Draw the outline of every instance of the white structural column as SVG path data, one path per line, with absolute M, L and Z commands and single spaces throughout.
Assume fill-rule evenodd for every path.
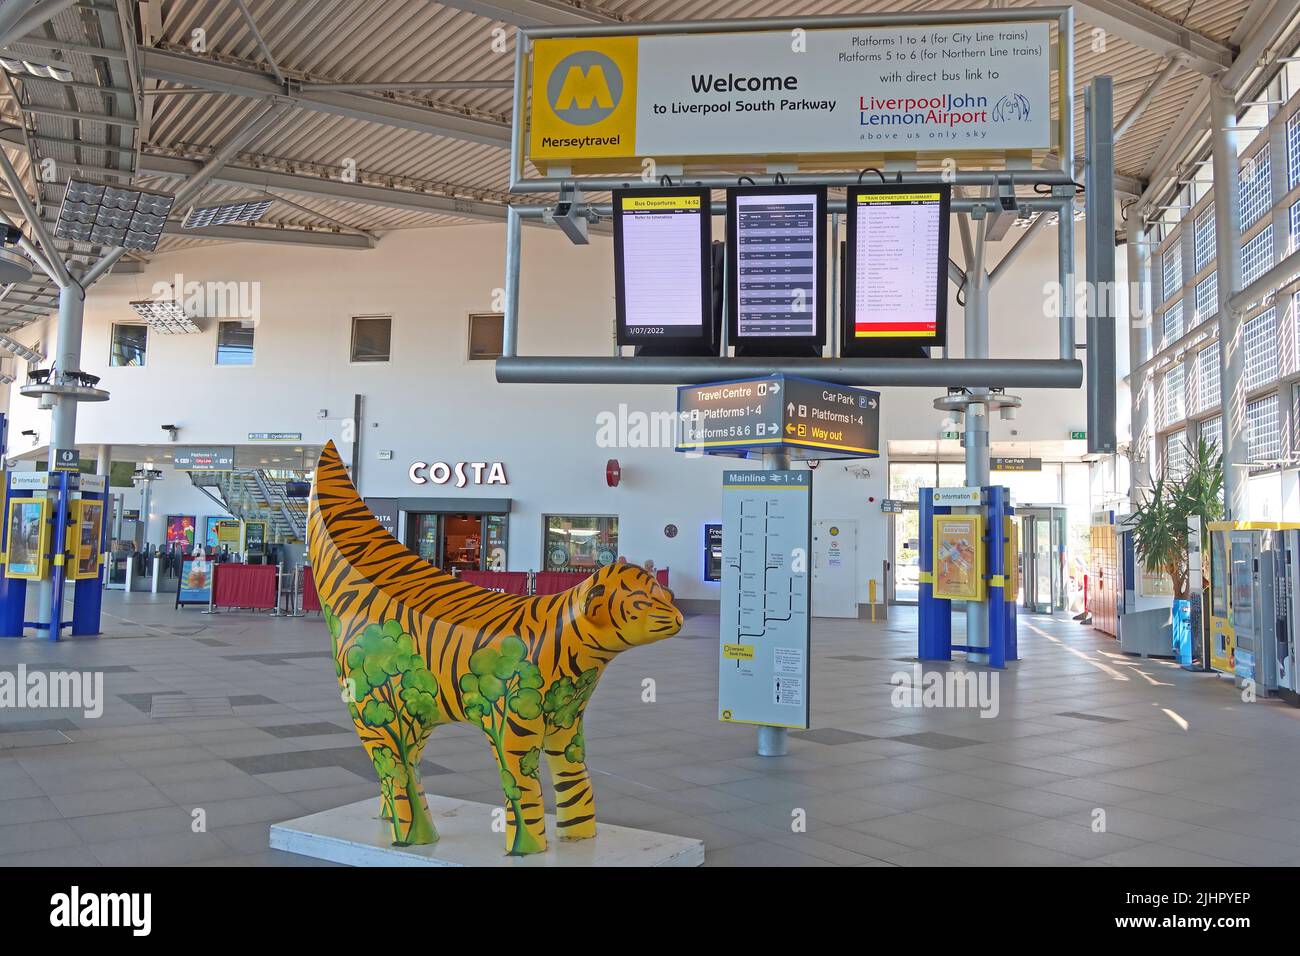
M 967 264 L 964 314 L 965 358 L 987 358 L 989 349 L 988 308 L 990 278 L 985 268 L 985 219 L 972 221 L 974 232 L 973 248 Z M 984 487 L 990 483 L 990 454 L 987 403 L 973 402 L 966 407 L 964 441 L 965 445 L 966 485 L 970 487 Z M 967 601 L 966 606 L 966 633 L 965 644 L 969 647 L 987 647 L 989 643 L 987 609 L 986 602 Z M 967 651 L 967 661 L 976 664 L 988 664 L 988 654 Z M 972 397 L 987 396 L 987 389 L 977 389 Z
M 1227 518 L 1244 521 L 1248 516 L 1248 453 L 1245 431 L 1245 388 L 1242 314 L 1231 309 L 1230 300 L 1242 289 L 1242 262 L 1240 245 L 1238 164 L 1236 103 L 1233 95 L 1215 83 L 1210 96 L 1212 134 L 1213 184 L 1218 285 L 1222 442 Z
M 1128 279 L 1131 424 L 1130 465 L 1130 501 L 1134 507 L 1139 505 L 1139 492 L 1150 485 L 1153 445 L 1150 424 L 1151 392 L 1148 373 L 1138 369 L 1150 359 L 1152 342 L 1151 318 L 1150 249 L 1137 205 L 1129 209 L 1126 250 Z
M 111 467 L 112 445 L 102 444 L 98 448 L 96 474 L 103 476 L 108 476 L 110 472 Z

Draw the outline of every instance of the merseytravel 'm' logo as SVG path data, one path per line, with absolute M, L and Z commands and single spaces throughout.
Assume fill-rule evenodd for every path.
M 636 156 L 638 37 L 631 37 L 541 38 L 533 44 L 530 78 L 531 104 L 528 135 L 529 159 L 566 162 Z
M 611 58 L 595 50 L 585 50 L 572 53 L 562 59 L 551 72 L 547 85 L 547 97 L 552 109 L 559 118 L 573 125 L 587 126 L 608 118 L 621 100 L 623 92 L 623 75 Z

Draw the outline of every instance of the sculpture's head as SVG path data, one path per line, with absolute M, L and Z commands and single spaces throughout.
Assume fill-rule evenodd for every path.
M 627 645 L 636 646 L 652 643 L 678 634 L 683 622 L 682 614 L 674 604 L 672 592 L 658 583 L 654 574 L 641 567 L 619 561 L 599 570 L 578 587 L 578 599 L 582 614 L 589 624 L 602 631 L 611 632 Z

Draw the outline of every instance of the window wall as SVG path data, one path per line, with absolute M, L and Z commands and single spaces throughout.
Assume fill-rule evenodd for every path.
M 1176 475 L 1186 465 L 1186 445 L 1203 438 L 1214 445 L 1221 441 L 1220 346 L 1217 338 L 1218 270 L 1212 187 L 1213 165 L 1203 162 L 1152 227 L 1159 247 L 1152 259 L 1157 349 L 1184 342 L 1181 352 L 1155 373 L 1152 418 L 1156 425 L 1158 473 Z M 1247 284 L 1300 246 L 1300 62 L 1288 62 L 1254 104 L 1248 104 L 1239 123 L 1239 215 L 1243 284 Z M 1245 438 L 1252 473 L 1258 473 L 1300 456 L 1300 407 L 1291 397 L 1300 385 L 1300 296 L 1299 292 L 1282 302 L 1261 302 L 1245 317 L 1242 340 L 1246 395 Z

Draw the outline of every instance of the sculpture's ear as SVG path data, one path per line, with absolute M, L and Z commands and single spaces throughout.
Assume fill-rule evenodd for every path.
M 606 590 L 603 584 L 594 584 L 588 588 L 583 600 L 583 613 L 584 617 L 589 617 L 591 613 L 592 605 L 595 600 L 605 595 Z

